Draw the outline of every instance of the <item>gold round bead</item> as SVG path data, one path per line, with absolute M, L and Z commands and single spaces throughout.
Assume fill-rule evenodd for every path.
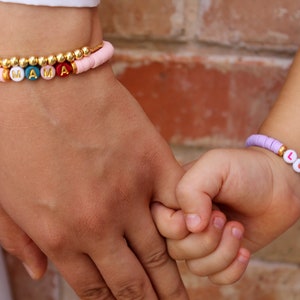
M 41 66 L 46 66 L 48 62 L 47 58 L 43 56 L 42 56 L 38 58 L 38 64 Z
M 81 59 L 84 55 L 83 51 L 80 49 L 76 49 L 74 52 L 75 57 L 77 60 Z
M 3 68 L 10 68 L 11 67 L 11 63 L 10 59 L 4 59 L 3 58 L 2 63 Z
M 50 65 L 54 65 L 57 61 L 57 59 L 55 55 L 50 55 L 50 57 L 49 55 L 47 59 L 48 61 L 49 66 Z
M 82 49 L 84 57 L 85 56 L 89 56 L 91 53 L 91 51 L 89 47 L 83 47 Z
M 2 67 L 2 58 L 0 58 L 0 67 Z
M 67 52 L 65 55 L 66 60 L 70 62 L 73 62 L 75 59 L 75 54 L 72 52 Z
M 283 157 L 284 153 L 287 149 L 287 147 L 283 145 L 282 145 L 279 150 L 278 153 L 279 156 L 282 157 Z
M 65 61 L 65 57 L 64 54 L 60 53 L 56 55 L 57 61 L 59 63 L 63 63 Z
M 23 68 L 27 67 L 28 65 L 28 59 L 26 58 L 20 58 L 19 61 L 19 66 Z
M 32 57 L 29 57 L 28 62 L 31 66 L 34 66 L 38 64 L 38 58 L 34 56 L 30 56 Z
M 10 59 L 12 67 L 13 66 L 17 66 L 19 62 L 19 59 L 17 57 L 14 57 L 10 58 Z

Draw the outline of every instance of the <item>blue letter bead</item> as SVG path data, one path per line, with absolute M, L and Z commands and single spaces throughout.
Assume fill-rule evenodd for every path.
M 40 71 L 39 67 L 35 66 L 28 66 L 25 70 L 25 77 L 30 80 L 32 81 L 37 80 L 40 76 Z

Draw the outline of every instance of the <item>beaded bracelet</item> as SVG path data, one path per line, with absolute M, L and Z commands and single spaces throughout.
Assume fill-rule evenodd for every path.
M 254 134 L 249 137 L 246 141 L 246 145 L 247 147 L 254 146 L 260 147 L 271 151 L 281 157 L 283 157 L 283 159 L 287 164 L 291 164 L 295 172 L 300 173 L 300 158 L 298 158 L 296 151 L 291 149 L 288 149 L 284 144 L 277 140 L 268 136 L 260 134 Z
M 64 54 L 62 53 L 55 55 L 51 55 L 47 57 L 37 57 L 33 56 L 28 58 L 19 58 L 14 57 L 10 59 L 4 59 L 0 60 L 0 82 L 6 82 L 11 80 L 15 82 L 20 82 L 25 78 L 32 81 L 39 79 L 40 77 L 46 80 L 50 80 L 57 76 L 60 77 L 66 77 L 72 74 L 79 74 L 95 68 L 105 63 L 113 56 L 114 50 L 112 44 L 104 40 L 102 43 L 93 48 L 85 47 L 68 52 Z

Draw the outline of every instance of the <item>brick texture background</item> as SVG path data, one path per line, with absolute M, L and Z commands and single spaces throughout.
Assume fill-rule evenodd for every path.
M 102 0 L 99 12 L 104 28 L 105 38 L 115 44 L 116 52 L 113 62 L 115 74 L 137 99 L 157 128 L 173 148 L 178 159 L 183 162 L 196 158 L 201 152 L 213 147 L 242 146 L 246 137 L 256 131 L 277 97 L 291 62 L 300 42 L 300 2 L 295 0 L 158 0 L 145 1 L 135 0 Z M 298 266 L 300 259 L 300 224 L 298 223 L 272 244 L 255 255 L 243 279 L 234 285 L 221 287 L 210 284 L 207 280 L 191 275 L 181 263 L 180 268 L 191 299 L 219 300 L 300 300 L 300 270 Z M 21 266 L 14 258 L 6 256 L 14 292 L 15 300 L 72 300 L 76 298 L 51 265 L 44 280 L 32 283 Z

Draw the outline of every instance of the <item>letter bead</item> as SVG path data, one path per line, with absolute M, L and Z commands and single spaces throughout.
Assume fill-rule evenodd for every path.
M 43 66 L 40 71 L 41 75 L 42 78 L 46 80 L 50 80 L 54 78 L 56 73 L 56 72 L 54 67 L 50 65 L 45 65 L 47 66 Z
M 10 74 L 9 72 L 11 80 L 16 81 L 14 82 L 19 82 L 23 80 L 25 77 L 25 73 L 23 68 L 19 67 L 14 67 L 10 69 Z
M 296 151 L 292 150 L 293 149 L 290 149 L 286 150 L 283 156 L 284 161 L 289 164 L 293 164 L 296 160 L 297 159 L 297 155 Z
M 37 80 L 40 76 L 40 69 L 36 66 L 30 66 L 25 69 L 25 77 L 30 80 L 32 81 Z
M 5 68 L 4 68 L 2 72 L 2 77 L 4 81 L 10 81 L 10 77 L 9 74 L 10 70 Z
M 59 77 L 66 77 L 70 75 L 73 71 L 73 69 L 70 63 L 66 62 L 58 64 L 57 63 L 55 70 L 56 68 L 56 72 Z
M 5 69 L 4 68 L 0 68 L 0 82 L 5 82 L 8 80 L 5 80 L 4 73 Z
M 293 164 L 293 170 L 298 173 L 300 173 L 300 159 L 298 158 Z

